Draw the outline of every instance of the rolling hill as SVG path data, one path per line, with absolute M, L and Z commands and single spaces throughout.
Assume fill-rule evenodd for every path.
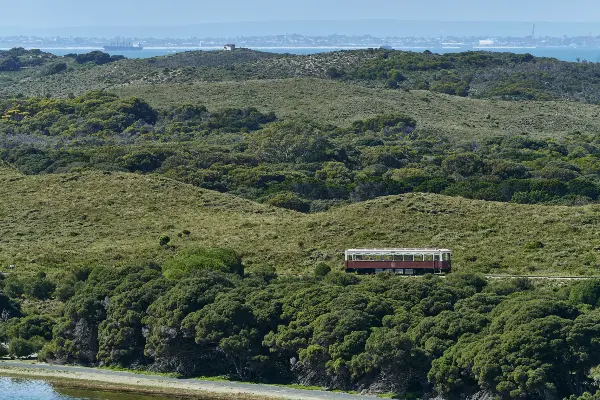
M 549 58 L 536 58 L 529 54 L 519 55 L 510 53 L 468 52 L 441 55 L 437 54 L 373 49 L 334 52 L 300 56 L 267 53 L 241 49 L 235 52 L 214 51 L 195 51 L 141 60 L 114 58 L 102 52 L 93 52 L 88 55 L 57 57 L 35 50 L 14 49 L 0 53 L 0 96 L 19 94 L 30 96 L 48 95 L 65 97 L 70 94 L 78 95 L 87 91 L 143 84 L 173 84 L 221 81 L 242 81 L 256 79 L 283 79 L 303 77 L 314 77 L 349 82 L 363 86 L 403 90 L 421 89 L 463 97 L 516 100 L 568 100 L 594 104 L 599 101 L 600 69 L 594 62 L 571 63 Z M 30 66 L 32 59 L 37 62 Z
M 110 90 L 123 97 L 136 96 L 146 100 L 155 107 L 164 107 L 184 103 L 201 104 L 213 109 L 228 107 L 255 107 L 264 112 L 275 112 L 279 118 L 292 118 L 346 126 L 357 120 L 383 113 L 400 112 L 416 119 L 420 129 L 442 133 L 467 140 L 500 135 L 531 135 L 535 137 L 565 137 L 577 131 L 589 133 L 600 132 L 600 106 L 580 103 L 556 101 L 541 102 L 531 101 L 508 101 L 471 99 L 423 91 L 394 91 L 365 87 L 337 81 L 312 78 L 299 78 L 294 79 L 211 82 L 199 82 L 192 84 L 148 84 L 124 86 Z
M 191 122 L 183 128 L 167 118 L 161 126 L 143 125 L 138 118 L 105 131 L 92 114 L 82 127 L 57 103 L 55 108 L 39 115 L 40 128 L 25 125 L 15 134 L 12 130 L 21 120 L 6 122 L 6 157 L 11 163 L 18 159 L 38 176 L 24 176 L 10 169 L 2 170 L 0 217 L 0 262 L 30 269 L 56 269 L 66 265 L 118 263 L 142 259 L 164 260 L 177 250 L 160 248 L 157 236 L 169 234 L 176 249 L 192 246 L 229 246 L 243 254 L 247 265 L 272 264 L 284 271 L 303 273 L 321 259 L 340 267 L 343 248 L 363 246 L 448 246 L 456 249 L 456 269 L 484 272 L 595 274 L 600 266 L 600 238 L 594 230 L 600 208 L 596 205 L 575 208 L 477 201 L 434 194 L 416 193 L 385 197 L 306 215 L 191 186 L 187 182 L 267 202 L 273 193 L 306 185 L 323 166 L 310 159 L 273 161 L 269 171 L 260 170 L 265 162 L 245 150 L 255 144 L 243 130 L 207 134 Z M 298 124 L 316 123 L 347 128 L 367 118 L 399 114 L 416 119 L 417 139 L 448 139 L 448 147 L 433 155 L 423 151 L 427 143 L 414 143 L 416 155 L 397 180 L 410 179 L 420 168 L 427 179 L 442 176 L 458 184 L 471 175 L 488 185 L 497 185 L 502 171 L 492 174 L 507 156 L 522 164 L 526 184 L 572 183 L 596 183 L 598 151 L 591 141 L 600 133 L 599 106 L 569 95 L 573 89 L 585 94 L 594 87 L 561 86 L 559 76 L 573 70 L 573 82 L 596 67 L 550 60 L 472 53 L 455 59 L 427 54 L 374 51 L 337 52 L 311 56 L 278 55 L 243 50 L 238 52 L 190 52 L 144 60 L 112 60 L 104 64 L 80 63 L 74 57 L 50 57 L 23 69 L 0 72 L 0 94 L 65 96 L 102 88 L 121 96 L 123 103 L 146 106 L 131 96 L 147 101 L 156 115 L 169 115 L 185 103 L 206 106 L 201 118 L 227 114 L 229 108 L 255 108 L 264 113 L 274 112 L 283 125 L 274 125 L 276 131 Z M 401 135 L 394 137 L 353 138 L 349 133 L 345 143 L 335 143 L 341 151 L 350 143 L 363 153 L 360 169 L 355 158 L 344 160 L 348 166 L 382 179 L 381 163 L 395 169 L 402 167 L 394 146 L 405 145 Z M 450 167 L 440 173 L 442 158 L 466 151 L 477 160 L 484 144 L 489 154 L 485 169 L 455 177 Z M 446 90 L 415 90 L 419 79 L 431 79 L 432 84 L 453 82 L 447 71 L 462 79 L 475 70 L 470 86 L 483 90 L 464 97 L 442 93 Z M 522 76 L 528 76 L 545 101 L 504 101 L 501 93 L 482 100 L 500 83 L 529 88 Z M 50 129 L 59 136 L 68 131 L 96 132 L 95 136 L 72 144 L 52 148 L 44 122 L 62 117 L 70 122 Z M 389 67 L 406 75 L 393 90 L 385 89 Z M 269 179 L 286 184 L 257 193 L 251 183 Z M 120 170 L 163 173 L 182 182 L 157 176 L 109 172 Z M 472 198 L 497 199 L 501 189 L 491 195 L 482 188 Z M 508 137 L 516 147 L 506 154 L 499 151 Z M 95 103 L 101 93 L 69 101 Z M 108 171 L 45 175 L 49 172 L 84 171 L 95 168 Z M 492 74 L 503 69 L 511 73 L 494 80 Z M 594 192 L 583 200 L 591 203 L 599 196 Z M 548 88 L 538 88 L 540 79 L 548 79 Z M 321 160 L 339 162 L 337 153 Z M 535 186 L 517 191 L 537 194 Z M 467 189 L 453 192 L 455 196 L 469 194 Z M 36 99 L 42 108 L 53 102 Z M 412 187 L 382 194 L 412 191 Z M 108 99 L 121 111 L 119 100 Z M 7 120 L 13 115 L 7 102 Z M 65 69 L 51 67 L 65 62 Z M 188 229 L 192 235 L 177 236 Z M 549 76 L 539 76 L 545 67 Z M 299 164 L 306 176 L 298 175 Z
M 258 204 L 232 196 L 205 190 L 163 178 L 121 173 L 93 173 L 54 175 L 24 176 L 7 168 L 0 171 L 0 205 L 1 231 L 0 264 L 4 270 L 10 263 L 16 265 L 17 271 L 45 270 L 52 273 L 68 266 L 93 265 L 111 265 L 141 260 L 153 259 L 159 262 L 173 256 L 177 250 L 192 247 L 224 246 L 232 248 L 242 254 L 249 270 L 260 265 L 272 265 L 287 273 L 308 273 L 319 260 L 341 268 L 343 250 L 350 247 L 447 246 L 455 251 L 455 270 L 480 272 L 559 275 L 566 274 L 597 275 L 600 271 L 600 234 L 597 229 L 600 216 L 600 206 L 570 207 L 523 205 L 469 200 L 430 194 L 410 194 L 386 197 L 314 214 L 302 214 Z M 173 249 L 159 247 L 158 236 L 162 234 L 170 235 Z M 192 234 L 178 237 L 186 229 Z

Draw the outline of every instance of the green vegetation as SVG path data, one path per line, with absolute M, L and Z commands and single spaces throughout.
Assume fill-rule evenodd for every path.
M 2 351 L 18 358 L 37 352 L 44 361 L 143 370 L 188 377 L 217 376 L 256 382 L 303 385 L 333 389 L 389 393 L 404 397 L 439 394 L 451 399 L 474 393 L 510 398 L 549 399 L 598 391 L 591 369 L 596 366 L 600 351 L 596 339 L 600 332 L 600 314 L 589 304 L 599 304 L 598 281 L 536 287 L 526 279 L 489 282 L 477 275 L 455 274 L 443 279 L 432 276 L 413 280 L 386 274 L 360 277 L 332 271 L 317 277 L 278 276 L 272 269 L 256 269 L 252 274 L 231 273 L 213 262 L 237 257 L 228 249 L 196 249 L 175 264 L 201 265 L 169 278 L 172 267 L 155 265 L 94 268 L 86 279 L 76 282 L 75 292 L 54 314 L 20 315 L 18 300 L 3 310 L 4 322 L 0 323 L 0 339 L 9 346 Z
M 185 104 L 201 104 L 211 109 L 254 107 L 264 113 L 273 112 L 281 119 L 291 119 L 347 127 L 356 121 L 374 117 L 381 114 L 403 113 L 415 119 L 420 130 L 440 133 L 461 141 L 478 140 L 489 136 L 508 135 L 530 135 L 536 138 L 558 138 L 570 136 L 577 132 L 600 132 L 597 118 L 600 108 L 596 105 L 569 102 L 547 101 L 543 102 L 486 100 L 465 98 L 424 91 L 386 90 L 366 87 L 344 82 L 311 78 L 294 79 L 211 82 L 196 82 L 192 84 L 136 84 L 110 89 L 122 97 L 138 97 L 147 100 L 153 107 L 160 108 Z
M 241 81 L 253 79 L 285 79 L 303 77 L 340 80 L 356 84 L 395 90 L 429 90 L 450 95 L 515 100 L 572 100 L 593 103 L 598 103 L 598 67 L 596 63 L 570 63 L 548 58 L 536 58 L 529 54 L 521 55 L 509 53 L 473 52 L 439 55 L 428 52 L 421 53 L 372 49 L 368 50 L 346 51 L 300 56 L 265 53 L 242 49 L 235 52 L 209 52 L 195 51 L 144 60 L 122 60 L 98 51 L 78 56 L 70 55 L 59 58 L 34 50 L 15 49 L 0 53 L 0 81 L 7 81 L 0 93 L 18 93 L 30 95 L 51 94 L 65 96 L 69 93 L 82 93 L 86 91 L 114 87 L 144 84 L 170 84 L 215 81 Z M 42 65 L 50 59 L 57 59 L 68 64 L 68 69 L 60 76 L 41 74 L 36 69 L 20 70 L 23 59 L 33 53 L 38 60 L 34 65 Z
M 305 273 L 322 260 L 335 269 L 341 267 L 343 249 L 357 247 L 382 247 L 398 244 L 408 247 L 451 247 L 455 253 L 455 269 L 463 271 L 493 273 L 570 275 L 600 275 L 600 238 L 597 228 L 600 212 L 598 205 L 575 207 L 527 205 L 491 202 L 428 194 L 410 194 L 386 197 L 332 209 L 321 213 L 304 214 L 258 204 L 229 195 L 201 189 L 164 178 L 123 173 L 86 173 L 25 176 L 13 170 L 0 169 L 0 197 L 10 200 L 0 202 L 2 248 L 0 262 L 5 273 L 9 264 L 16 265 L 17 275 L 45 270 L 57 286 L 68 292 L 69 288 L 61 285 L 63 272 L 73 268 L 115 265 L 133 260 L 153 260 L 163 262 L 194 247 L 228 247 L 241 255 L 248 272 L 265 264 L 289 273 Z M 159 238 L 162 234 L 170 237 L 169 246 L 160 246 Z M 185 260 L 176 269 L 186 270 Z
M 593 280 L 562 285 L 534 285 L 527 279 L 488 281 L 475 274 L 562 275 L 600 276 L 600 135 L 597 63 L 564 63 L 528 55 L 473 53 L 446 55 L 370 50 L 299 56 L 253 52 L 191 52 L 145 60 L 128 60 L 98 52 L 57 57 L 33 50 L 13 49 L 0 55 L 0 271 L 0 356 L 25 357 L 37 352 L 41 360 L 195 376 L 222 376 L 233 379 L 383 393 L 406 399 L 438 394 L 450 399 L 471 395 L 535 399 L 598 398 L 600 282 Z M 361 277 L 342 273 L 343 250 L 349 247 L 450 247 L 454 253 L 452 276 L 411 279 L 388 275 Z
M 60 58 L 51 54 L 42 52 L 39 50 L 26 50 L 22 48 L 14 48 L 7 51 L 0 51 L 0 72 L 14 72 L 19 71 L 23 68 L 28 68 L 41 66 L 51 61 Z
M 95 170 L 154 173 L 207 189 L 230 193 L 276 206 L 304 212 L 325 210 L 333 205 L 410 192 L 429 192 L 476 199 L 532 204 L 536 203 L 578 205 L 596 202 L 600 193 L 600 136 L 595 133 L 576 133 L 560 139 L 501 134 L 470 141 L 454 141 L 451 136 L 419 127 L 417 120 L 399 113 L 382 114 L 353 122 L 345 127 L 290 120 L 276 121 L 275 113 L 262 113 L 254 108 L 229 108 L 213 111 L 198 105 L 180 105 L 157 109 L 138 98 L 119 98 L 110 93 L 99 91 L 70 99 L 16 98 L 0 102 L 0 157 L 26 174 Z

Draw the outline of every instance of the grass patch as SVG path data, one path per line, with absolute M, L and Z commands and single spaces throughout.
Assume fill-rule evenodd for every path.
M 165 261 L 186 248 L 207 247 L 229 247 L 242 254 L 247 270 L 262 265 L 272 265 L 286 273 L 308 273 L 320 260 L 342 269 L 344 249 L 356 247 L 448 247 L 454 250 L 454 269 L 460 271 L 537 275 L 598 275 L 600 271 L 600 232 L 596 229 L 600 218 L 600 206 L 574 207 L 524 205 L 479 201 L 429 194 L 411 194 L 387 197 L 308 215 L 262 205 L 233 196 L 205 190 L 163 178 L 122 173 L 89 173 L 65 175 L 22 176 L 11 170 L 0 170 L 0 239 L 0 266 L 15 264 L 17 273 L 41 270 L 57 272 L 65 268 L 89 265 L 116 265 L 137 260 Z M 160 247 L 158 236 L 166 234 L 173 238 L 169 247 Z M 543 248 L 529 248 L 532 242 L 544 242 Z M 182 230 L 190 230 L 190 236 L 177 237 Z
M 255 107 L 264 112 L 275 112 L 279 118 L 293 118 L 343 126 L 348 126 L 354 121 L 385 113 L 401 112 L 416 119 L 420 130 L 438 132 L 465 139 L 471 139 L 502 135 L 531 135 L 535 137 L 559 137 L 571 135 L 576 131 L 591 133 L 600 131 L 600 106 L 578 103 L 553 101 L 543 102 L 527 101 L 519 102 L 471 99 L 422 91 L 405 91 L 371 88 L 330 80 L 312 78 L 211 82 L 199 82 L 192 84 L 143 84 L 123 86 L 111 90 L 123 97 L 138 96 L 157 107 L 186 103 L 206 105 L 210 110 L 231 107 Z

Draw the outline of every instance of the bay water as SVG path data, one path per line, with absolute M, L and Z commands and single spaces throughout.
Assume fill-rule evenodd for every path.
M 0 377 L 0 400 L 176 400 L 180 398 L 176 396 L 161 397 L 161 396 L 140 395 L 133 393 L 116 392 L 88 389 L 78 389 L 71 386 L 64 386 L 63 384 L 51 383 L 44 380 Z

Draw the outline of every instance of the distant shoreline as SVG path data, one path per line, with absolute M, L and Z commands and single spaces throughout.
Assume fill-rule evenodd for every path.
M 336 49 L 360 49 L 379 48 L 379 46 L 252 46 L 248 47 L 242 47 L 240 48 L 257 49 Z M 219 50 L 223 48 L 222 46 L 199 46 L 195 47 L 175 46 L 177 47 L 164 46 L 156 47 L 144 46 L 142 50 Z M 59 47 L 42 47 L 28 46 L 20 45 L 27 50 L 36 49 L 43 50 L 103 50 L 103 46 Z M 0 50 L 10 50 L 12 47 L 2 47 Z M 397 47 L 400 48 L 427 48 L 425 47 Z
M 554 47 L 550 46 L 475 46 L 456 46 L 442 45 L 438 47 L 426 46 L 400 46 L 396 47 L 392 46 L 392 50 L 419 49 L 460 49 L 469 50 L 504 49 L 520 49 L 575 50 L 600 50 L 600 47 L 581 47 L 559 46 Z M 344 45 L 330 45 L 326 46 L 256 46 L 240 47 L 254 50 L 259 49 L 271 50 L 292 49 L 304 49 L 308 50 L 333 49 L 351 50 L 370 49 L 379 49 L 381 46 L 372 46 L 358 45 L 354 46 Z M 144 46 L 142 50 L 221 50 L 222 46 L 171 46 Z M 42 47 L 30 46 L 22 44 L 17 44 L 14 46 L 21 46 L 27 50 L 38 49 L 43 51 L 50 50 L 104 50 L 103 46 L 81 46 L 59 47 Z M 1 50 L 5 51 L 15 47 L 0 47 Z
M 447 43 L 439 47 L 423 46 L 414 46 L 392 47 L 393 51 L 422 52 L 428 50 L 435 54 L 462 53 L 471 51 L 494 52 L 509 52 L 517 54 L 529 53 L 537 57 L 555 58 L 561 61 L 570 62 L 576 62 L 580 60 L 586 60 L 590 62 L 600 62 L 600 47 L 583 47 L 561 46 L 557 47 L 547 46 L 540 47 L 526 46 L 510 46 L 492 45 L 488 46 L 468 45 L 456 45 L 452 43 Z M 178 53 L 195 51 L 208 52 L 222 50 L 221 46 L 171 46 L 150 46 L 138 51 L 105 51 L 101 46 L 84 46 L 76 47 L 72 46 L 52 47 L 47 46 L 39 49 L 59 56 L 64 56 L 71 53 L 81 54 L 93 51 L 102 51 L 112 55 L 123 55 L 127 58 L 134 59 L 143 59 L 161 56 L 168 56 Z M 376 46 L 249 46 L 241 45 L 240 48 L 249 48 L 253 50 L 276 54 L 309 55 L 339 51 L 362 50 L 372 48 L 379 48 Z M 37 47 L 25 45 L 28 50 Z M 0 49 L 1 50 L 9 50 L 8 46 Z

